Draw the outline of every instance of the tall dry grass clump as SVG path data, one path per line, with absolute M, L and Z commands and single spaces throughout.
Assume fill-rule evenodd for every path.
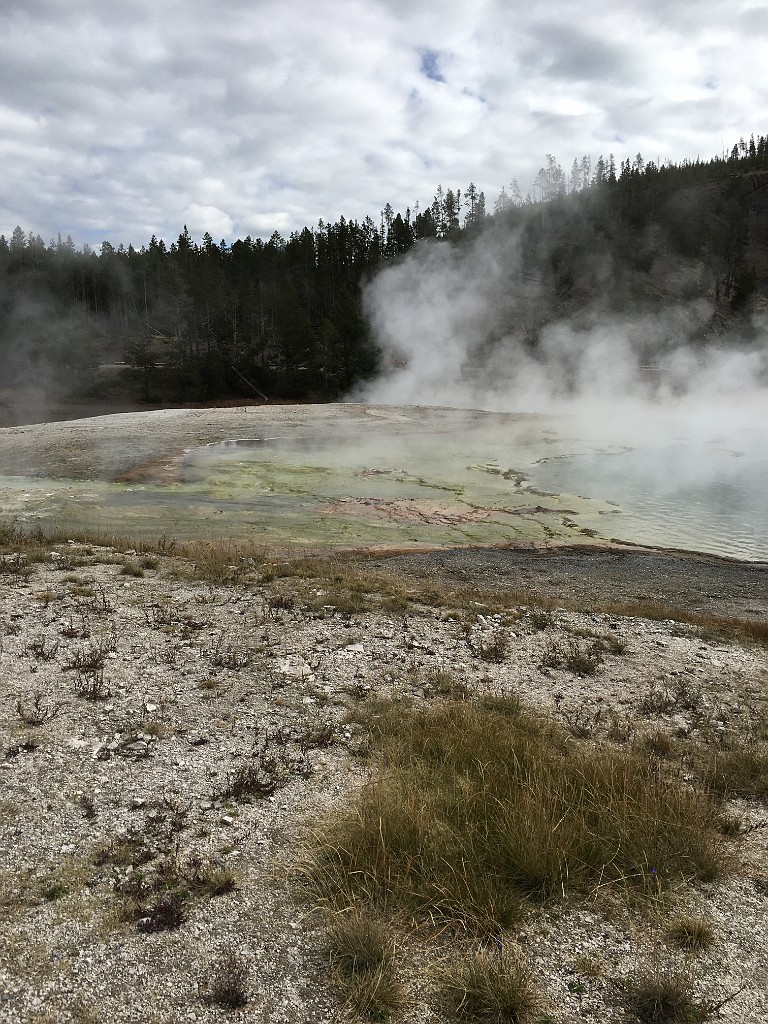
M 496 697 L 488 702 L 450 701 L 425 708 L 391 701 L 377 701 L 366 713 L 377 759 L 374 775 L 351 810 L 341 811 L 322 831 L 309 876 L 320 898 L 336 907 L 368 903 L 386 911 L 406 910 L 419 920 L 440 918 L 471 929 L 496 929 L 514 924 L 530 901 L 592 891 L 607 884 L 653 895 L 679 877 L 713 878 L 721 871 L 721 855 L 715 830 L 717 803 L 661 773 L 657 762 L 630 752 L 576 744 L 558 726 L 521 708 L 519 701 Z

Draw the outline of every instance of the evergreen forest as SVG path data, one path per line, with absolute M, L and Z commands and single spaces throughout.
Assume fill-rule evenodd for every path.
M 703 300 L 709 309 L 700 344 L 756 332 L 757 316 L 768 301 L 768 139 L 752 136 L 721 157 L 658 166 L 640 155 L 616 165 L 613 157 L 575 160 L 568 171 L 550 154 L 525 196 L 514 180 L 491 203 L 473 183 L 463 188 L 437 188 L 433 201 L 422 209 L 397 212 L 388 204 L 376 218 L 320 223 L 289 235 L 215 242 L 208 234 L 198 244 L 185 228 L 173 242 L 153 237 L 139 249 L 102 243 L 99 253 L 61 238 L 47 242 L 19 227 L 0 239 L 0 380 L 5 388 L 44 387 L 60 396 L 108 397 L 110 389 L 146 402 L 193 403 L 229 399 L 334 401 L 377 372 L 380 356 L 366 313 L 365 288 L 379 271 L 419 245 L 469 246 L 484 236 L 513 239 L 523 261 L 510 262 L 507 286 L 511 293 L 535 279 L 537 289 L 536 315 L 527 326 L 527 343 L 535 349 L 539 330 L 550 321 L 575 315 L 597 301 L 610 310 L 641 306 L 645 312 L 674 301 Z M 102 368 L 121 364 L 128 369 L 109 376 Z

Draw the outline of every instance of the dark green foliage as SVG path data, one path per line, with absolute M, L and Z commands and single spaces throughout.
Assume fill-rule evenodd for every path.
M 438 187 L 433 202 L 414 215 L 385 206 L 380 219 L 346 220 L 271 237 L 216 243 L 207 233 L 198 245 L 185 230 L 169 245 L 153 236 L 140 250 L 103 243 L 99 254 L 61 238 L 48 244 L 17 226 L 8 242 L 0 235 L 0 381 L 14 388 L 44 383 L 52 394 L 103 395 L 116 387 L 145 400 L 206 400 L 228 396 L 333 399 L 377 370 L 377 354 L 363 310 L 362 290 L 385 262 L 401 259 L 421 238 L 459 247 L 486 230 L 509 265 L 509 295 L 524 291 L 532 277 L 538 281 L 536 311 L 521 329 L 535 348 L 540 331 L 554 319 L 577 314 L 599 303 L 616 312 L 668 300 L 708 297 L 713 314 L 745 320 L 768 278 L 765 250 L 768 225 L 764 196 L 768 171 L 768 141 L 763 136 L 736 144 L 728 157 L 658 166 L 637 156 L 616 166 L 613 156 L 575 160 L 568 176 L 550 153 L 525 198 L 515 183 L 495 201 L 493 215 L 487 214 L 485 196 L 473 182 L 464 190 Z M 691 263 L 696 273 L 678 285 L 661 268 L 668 259 Z M 111 382 L 97 367 L 125 359 L 129 374 Z M 500 308 L 501 323 L 520 320 L 511 310 Z M 605 266 L 611 266 L 611 288 L 606 287 Z

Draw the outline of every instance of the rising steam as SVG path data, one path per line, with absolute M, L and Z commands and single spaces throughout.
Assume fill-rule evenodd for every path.
M 673 277 L 673 269 L 663 266 L 664 279 L 613 267 L 606 252 L 581 259 L 578 274 L 562 300 L 546 275 L 547 260 L 526 261 L 524 236 L 491 228 L 468 245 L 420 243 L 399 262 L 388 265 L 374 280 L 366 292 L 366 310 L 383 356 L 380 376 L 353 397 L 358 400 L 388 404 L 440 405 L 501 411 L 560 412 L 605 416 L 611 409 L 623 416 L 663 409 L 710 415 L 717 409 L 745 420 L 755 416 L 768 423 L 768 328 L 750 325 L 750 337 L 712 333 L 712 302 L 705 297 L 685 298 L 684 289 L 670 290 L 663 302 L 647 296 Z

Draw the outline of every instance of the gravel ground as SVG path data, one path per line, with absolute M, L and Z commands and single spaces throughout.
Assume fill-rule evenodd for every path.
M 675 623 L 560 611 L 542 629 L 523 607 L 512 617 L 478 614 L 468 626 L 464 616 L 425 606 L 406 614 L 340 614 L 332 606 L 279 603 L 257 574 L 218 587 L 179 576 L 179 566 L 163 557 L 141 577 L 126 575 L 118 552 L 64 544 L 28 576 L 8 557 L 0 573 L 0 909 L 0 1021 L 36 1024 L 171 1024 L 228 1020 L 308 1023 L 346 1020 L 331 983 L 323 927 L 294 894 L 289 881 L 308 831 L 321 816 L 351 800 L 368 773 L 354 711 L 368 693 L 397 693 L 428 702 L 430 670 L 449 670 L 473 692 L 514 692 L 580 734 L 601 738 L 614 720 L 636 736 L 655 728 L 695 736 L 700 728 L 741 730 L 767 712 L 768 660 L 764 649 L 722 642 Z M 617 981 L 654 959 L 678 962 L 663 940 L 663 926 L 676 906 L 711 920 L 716 941 L 689 963 L 697 992 L 717 1001 L 741 990 L 720 1012 L 726 1023 L 768 1020 L 768 837 L 764 804 L 732 800 L 747 830 L 731 841 L 734 871 L 722 882 L 682 886 L 656 919 L 619 909 L 607 914 L 594 901 L 546 910 L 506 937 L 525 950 L 558 1024 L 610 1024 L 625 1021 Z M 153 901 L 144 902 L 140 917 L 121 914 L 138 872 L 151 879 L 170 863 L 190 877 L 211 869 L 231 871 L 236 888 L 213 899 L 201 892 L 189 899 L 176 928 L 152 930 Z M 402 1019 L 408 1024 L 448 1021 L 434 990 L 434 975 L 453 948 L 448 936 L 405 937 L 397 964 L 410 998 Z M 582 631 L 617 637 L 625 652 L 605 657 L 596 675 L 588 677 L 541 665 L 548 646 Z M 222 795 L 240 767 L 257 761 L 268 734 L 285 736 L 283 767 L 271 794 L 242 800 Z M 225 1011 L 206 1000 L 220 955 L 232 951 L 250 968 L 245 1008 Z M 484 579 L 498 553 L 451 553 L 448 565 Z M 477 657 L 484 640 L 502 634 L 508 651 L 500 664 Z M 674 696 L 664 713 L 647 711 L 650 694 Z M 405 561 L 404 580 L 422 577 L 428 563 Z M 103 677 L 84 666 L 95 658 L 103 662 Z M 104 690 L 87 696 L 89 679 Z
M 390 564 L 411 573 L 459 583 L 470 583 L 479 589 L 527 589 L 551 599 L 564 599 L 590 604 L 597 595 L 604 600 L 649 603 L 660 602 L 686 611 L 753 620 L 768 620 L 768 564 L 739 562 L 688 553 L 645 550 L 558 547 L 540 550 L 481 548 L 403 554 L 388 560 Z

